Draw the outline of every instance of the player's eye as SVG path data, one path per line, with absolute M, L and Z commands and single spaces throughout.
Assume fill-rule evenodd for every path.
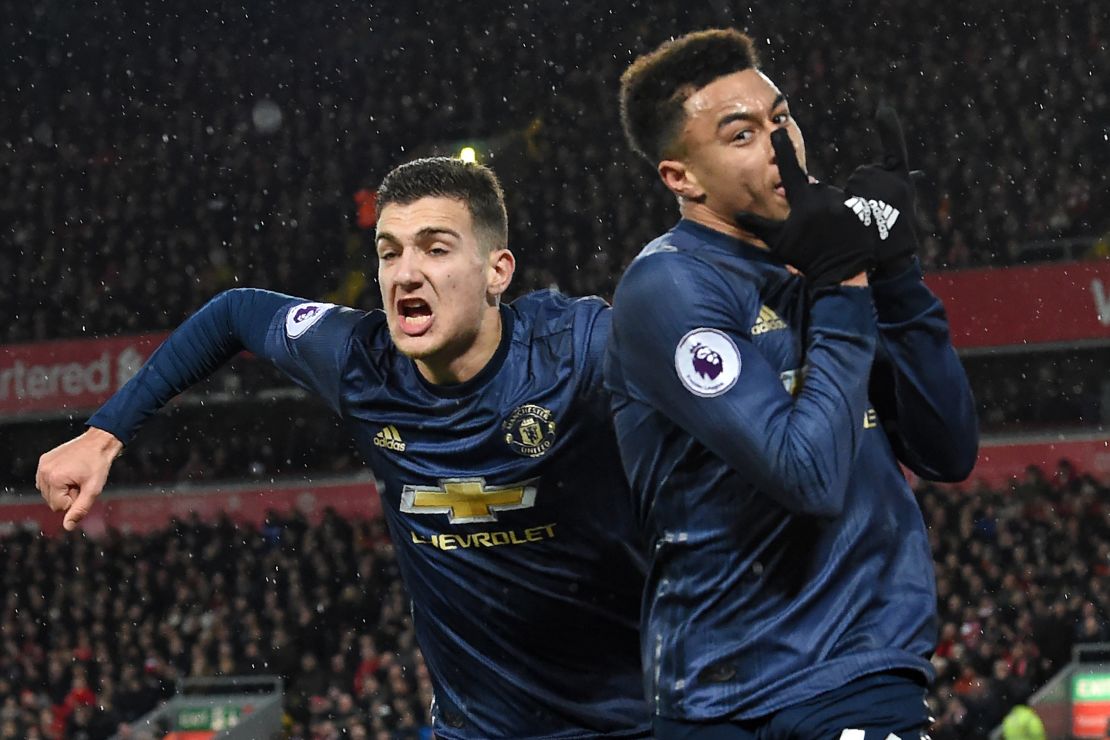
M 398 256 L 397 252 L 394 250 L 382 250 L 384 251 L 379 251 L 378 256 L 381 261 L 386 262 L 391 261 Z
M 430 255 L 436 256 L 440 256 L 448 254 L 449 250 L 442 246 L 433 246 L 428 250 Z
M 752 139 L 754 135 L 753 131 L 749 129 L 745 129 L 738 132 L 733 136 L 732 141 L 737 142 L 746 143 Z
M 787 112 L 781 112 L 773 115 L 771 121 L 776 125 L 783 125 L 787 123 L 791 115 Z

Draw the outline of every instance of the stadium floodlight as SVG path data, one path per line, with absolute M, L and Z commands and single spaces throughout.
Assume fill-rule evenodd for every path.
M 465 162 L 470 163 L 476 162 L 477 158 L 477 153 L 475 148 L 471 146 L 465 146 L 460 149 L 458 156 L 459 159 Z

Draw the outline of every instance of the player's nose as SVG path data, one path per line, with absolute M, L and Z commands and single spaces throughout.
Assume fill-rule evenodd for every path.
M 766 135 L 761 138 L 765 156 L 771 165 L 778 166 L 777 157 L 770 136 L 779 127 L 771 127 L 766 131 Z
M 408 287 L 422 283 L 424 278 L 417 249 L 405 249 L 397 258 L 394 274 L 395 281 L 400 285 Z

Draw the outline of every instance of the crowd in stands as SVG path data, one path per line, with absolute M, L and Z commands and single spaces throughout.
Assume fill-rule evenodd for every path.
M 180 677 L 276 675 L 284 678 L 287 739 L 368 738 L 372 740 L 419 740 L 426 725 L 432 685 L 414 641 L 408 603 L 399 579 L 391 543 L 380 520 L 349 522 L 329 514 L 316 526 L 297 516 L 272 515 L 262 528 L 241 528 L 224 519 L 218 522 L 180 521 L 150 536 L 112 533 L 95 541 L 82 536 L 51 539 L 20 531 L 0 538 L 4 602 L 0 615 L 0 738 L 7 740 L 96 740 L 112 736 L 168 698 Z
M 225 519 L 216 522 L 182 521 L 149 536 L 110 532 L 96 541 L 82 535 L 48 538 L 21 531 L 0 536 L 0 574 L 5 588 L 0 616 L 0 738 L 106 738 L 168 697 L 178 677 L 277 674 L 286 680 L 287 737 L 326 740 L 342 737 L 409 740 L 426 726 L 431 687 L 417 648 L 390 541 L 381 520 L 349 522 L 329 514 L 316 526 L 297 516 L 272 514 L 262 528 L 240 527 Z M 929 700 L 936 719 L 934 740 L 983 739 L 1007 712 L 1067 664 L 1074 643 L 1110 641 L 1110 488 L 1063 463 L 1049 476 L 1034 468 L 1008 490 L 980 489 L 961 494 L 927 485 L 918 491 L 935 556 L 940 614 L 940 642 L 933 660 L 939 678 Z
M 385 10 L 348 0 L 320 4 L 283 1 L 248 7 L 195 3 L 176 6 L 126 5 L 106 14 L 98 5 L 0 0 L 0 100 L 10 115 L 0 117 L 0 273 L 7 278 L 0 296 L 0 344 L 169 328 L 223 288 L 246 284 L 371 308 L 377 301 L 369 236 L 357 216 L 356 193 L 373 189 L 386 171 L 408 158 L 474 143 L 507 183 L 512 245 L 521 258 L 517 292 L 552 285 L 574 294 L 610 294 L 619 273 L 644 242 L 676 219 L 674 201 L 621 139 L 616 96 L 619 74 L 632 58 L 674 34 L 712 25 L 749 28 L 761 44 L 765 66 L 787 95 L 806 133 L 812 171 L 835 182 L 875 155 L 867 121 L 879 98 L 889 99 L 902 113 L 912 163 L 930 176 L 920 195 L 923 261 L 929 269 L 1021 261 L 1021 244 L 1046 239 L 1099 239 L 1110 227 L 1107 180 L 1107 79 L 1110 75 L 1106 20 L 1098 3 L 918 3 L 911 0 L 843 0 L 821 4 L 759 0 L 747 4 L 628 0 L 602 4 L 556 2 L 514 3 L 480 13 L 460 3 L 408 3 Z
M 388 169 L 410 158 L 474 144 L 505 181 L 518 270 L 514 293 L 553 285 L 571 294 L 610 294 L 621 271 L 643 243 L 673 224 L 677 209 L 648 164 L 629 151 L 620 134 L 616 81 L 629 60 L 669 36 L 709 25 L 749 28 L 805 132 L 813 172 L 837 183 L 875 154 L 866 123 L 878 99 L 890 100 L 902 115 L 912 164 L 929 175 L 918 197 L 926 269 L 1012 264 L 1039 255 L 1029 243 L 1075 239 L 1104 251 L 1110 230 L 1110 170 L 1107 18 L 1096 3 L 915 3 L 910 0 L 746 3 L 622 0 L 604 5 L 541 1 L 478 14 L 465 3 L 395 3 L 386 13 L 352 0 L 321 3 L 130 5 L 106 14 L 98 5 L 0 1 L 0 103 L 0 233 L 0 344 L 170 329 L 223 288 L 251 285 L 368 308 L 378 305 L 370 233 L 358 207 Z M 286 678 L 289 738 L 411 738 L 426 724 L 430 691 L 383 524 L 275 516 L 261 530 L 185 520 L 158 534 L 46 539 L 23 531 L 0 536 L 0 738 L 105 738 L 164 700 L 181 676 L 275 673 Z M 941 623 L 933 739 L 983 738 L 1004 714 L 1067 663 L 1072 644 L 1110 639 L 1110 489 L 1063 466 L 1048 478 L 1033 469 L 1013 490 L 919 490 L 937 565 Z M 349 474 L 361 465 L 340 427 L 316 406 L 288 397 L 261 415 L 254 404 L 187 402 L 152 420 L 113 468 L 111 486 L 126 486 Z M 1016 425 L 1106 424 L 1110 406 L 1102 353 L 1078 362 L 1036 356 L 996 383 L 998 360 L 968 358 L 985 431 L 1008 431 Z M 80 431 L 80 419 L 0 425 L 0 491 L 29 491 L 38 454 Z M 207 391 L 235 394 L 249 368 L 221 376 Z
M 1110 641 L 1110 490 L 1106 483 L 1080 473 L 1063 460 L 1050 478 L 1034 467 L 1010 490 L 979 490 L 962 496 L 930 487 L 918 491 L 936 564 L 941 621 L 940 640 L 933 662 L 939 676 L 930 700 L 937 721 L 932 734 L 934 740 L 985 738 L 1015 704 L 1020 704 L 1070 661 L 1073 644 Z

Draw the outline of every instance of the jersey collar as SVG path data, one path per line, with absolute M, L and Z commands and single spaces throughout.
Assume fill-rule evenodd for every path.
M 707 243 L 733 254 L 737 254 L 746 259 L 781 266 L 785 263 L 766 250 L 697 222 L 683 218 L 675 225 L 674 231 L 692 236 L 700 242 Z
M 502 367 L 511 345 L 514 327 L 514 320 L 513 313 L 503 302 L 500 306 L 501 324 L 501 337 L 497 348 L 494 354 L 484 367 L 472 378 L 461 383 L 453 384 L 435 384 L 428 381 L 419 371 L 411 359 L 413 374 L 421 384 L 429 393 L 442 398 L 456 398 L 468 395 L 486 384 Z

